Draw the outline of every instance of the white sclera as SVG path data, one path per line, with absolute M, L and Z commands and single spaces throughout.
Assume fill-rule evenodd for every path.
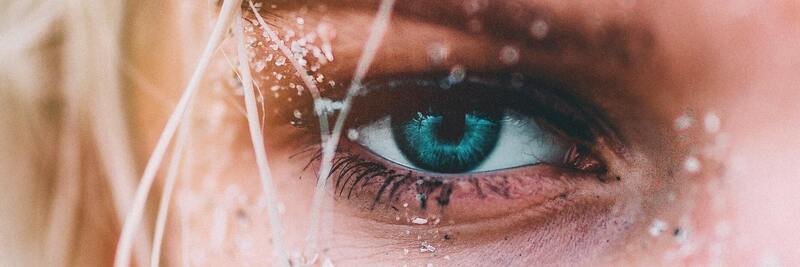
M 391 121 L 389 115 L 370 124 L 361 127 L 357 130 L 359 133 L 358 143 L 370 150 L 377 155 L 391 161 L 404 166 L 413 168 L 414 166 L 404 155 L 395 142 L 391 128 Z
M 560 161 L 566 151 L 557 136 L 546 130 L 541 128 L 534 119 L 517 113 L 509 112 L 503 120 L 503 124 L 495 148 L 482 163 L 475 168 L 472 172 L 488 171 L 511 168 L 539 163 L 555 163 Z

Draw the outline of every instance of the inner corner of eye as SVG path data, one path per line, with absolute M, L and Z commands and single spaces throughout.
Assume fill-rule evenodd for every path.
M 559 163 L 567 151 L 562 139 L 539 126 L 533 117 L 514 112 L 507 112 L 502 116 L 475 116 L 468 112 L 452 112 L 440 114 L 433 114 L 418 110 L 419 116 L 397 117 L 388 116 L 348 131 L 348 139 L 364 147 L 379 158 L 385 159 L 406 168 L 438 173 L 468 173 L 492 171 L 542 163 Z

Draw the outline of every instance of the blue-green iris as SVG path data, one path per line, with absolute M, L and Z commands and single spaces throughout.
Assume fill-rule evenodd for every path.
M 419 113 L 411 119 L 399 119 L 393 118 L 392 125 L 394 137 L 404 155 L 417 166 L 426 170 L 445 173 L 456 173 L 468 171 L 477 167 L 493 150 L 497 142 L 501 126 L 500 121 L 490 116 L 480 115 L 473 113 L 460 113 L 444 115 L 425 114 Z

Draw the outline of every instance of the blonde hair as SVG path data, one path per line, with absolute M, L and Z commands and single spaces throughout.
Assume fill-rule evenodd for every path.
M 27 1 L 0 1 L 0 60 L 0 171 L 0 187 L 4 188 L 0 202 L 4 214 L 0 220 L 0 239 L 4 240 L 0 254 L 0 266 L 107 265 L 112 259 L 115 237 L 132 198 L 138 170 L 130 146 L 122 91 L 121 66 L 123 55 L 121 43 L 125 2 L 121 1 L 89 0 L 72 0 L 62 1 L 31 0 Z M 147 257 L 147 242 L 137 242 L 136 257 L 141 264 Z M 139 238 L 147 241 L 146 235 Z
M 77 0 L 55 1 L 40 0 L 21 2 L 0 2 L 0 14 L 7 15 L 0 23 L 0 34 L 4 39 L 0 48 L 0 80 L 4 86 L 0 90 L 0 167 L 9 174 L 0 178 L 0 185 L 13 194 L 3 194 L 6 214 L 0 223 L 0 238 L 6 241 L 0 255 L 0 265 L 50 266 L 69 265 L 127 265 L 131 245 L 135 263 L 142 265 L 150 261 L 149 222 L 139 223 L 140 218 L 152 219 L 144 204 L 161 160 L 177 126 L 173 119 L 182 118 L 194 90 L 207 65 L 201 60 L 176 110 L 171 117 L 146 167 L 141 181 L 137 181 L 140 169 L 131 148 L 123 91 L 125 84 L 122 76 L 126 56 L 123 46 L 126 4 L 120 1 L 94 0 Z M 246 94 L 249 124 L 265 194 L 272 197 L 274 191 L 263 145 L 258 143 L 261 135 L 254 98 Z M 369 66 L 387 25 L 393 1 L 384 0 L 369 39 L 367 53 L 359 60 L 358 73 L 352 84 L 358 84 Z M 228 28 L 228 19 L 242 15 L 232 11 L 241 6 L 241 0 L 224 1 L 221 14 L 203 57 L 207 61 Z M 278 264 L 288 264 L 279 237 L 282 231 L 276 203 L 270 200 L 270 223 L 273 227 L 274 248 Z M 340 135 L 345 115 L 339 115 L 326 156 L 330 157 Z M 247 65 L 240 65 L 246 93 L 252 91 Z M 237 37 L 239 62 L 247 62 L 241 31 Z M 318 214 L 323 182 L 317 188 L 312 214 Z M 317 223 L 312 223 L 308 242 L 313 253 Z M 349 109 L 349 95 L 344 109 Z

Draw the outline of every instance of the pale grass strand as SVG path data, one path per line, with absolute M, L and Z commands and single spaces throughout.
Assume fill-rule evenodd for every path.
M 51 204 L 45 247 L 46 265 L 51 266 L 59 266 L 62 262 L 67 262 L 70 256 L 70 246 L 74 233 L 79 199 L 81 175 L 79 160 L 81 154 L 80 143 L 80 111 L 79 104 L 81 97 L 75 90 L 67 90 L 64 94 L 65 101 L 64 114 L 61 129 L 62 133 L 59 142 L 59 152 L 57 166 L 57 174 L 55 184 L 55 192 Z
M 312 96 L 315 109 L 318 113 L 321 140 L 323 144 L 326 142 L 329 136 L 329 124 L 327 114 L 323 112 L 319 107 L 319 102 L 321 98 L 320 92 L 313 78 L 308 73 L 306 69 L 299 63 L 290 50 L 281 40 L 275 31 L 268 25 L 251 0 L 248 0 L 251 9 L 254 14 L 259 25 L 268 36 L 273 43 L 278 47 L 278 49 L 291 64 L 295 70 L 295 72 L 302 81 Z
M 188 199 L 186 191 L 181 191 L 181 193 L 178 197 L 179 217 L 180 239 L 181 255 L 181 266 L 186 267 L 190 267 L 190 257 L 189 246 L 190 242 L 189 237 L 188 208 Z
M 276 44 L 279 50 L 290 62 L 294 68 L 297 75 L 304 83 L 315 100 L 319 99 L 321 96 L 318 88 L 313 78 L 308 74 L 306 69 L 298 62 L 289 48 L 281 40 L 275 31 L 267 24 L 254 5 L 252 0 L 248 0 L 251 9 L 254 14 L 259 25 L 268 36 L 273 43 Z
M 331 172 L 333 156 L 339 141 L 345 121 L 351 108 L 353 99 L 359 92 L 362 86 L 362 82 L 382 42 L 384 36 L 388 28 L 394 3 L 394 0 L 383 0 L 380 5 L 375 19 L 370 29 L 370 34 L 366 42 L 364 50 L 359 60 L 352 80 L 342 107 L 337 118 L 329 140 L 323 143 L 323 152 L 319 174 L 316 187 L 312 201 L 312 205 L 310 227 L 306 239 L 306 245 L 304 253 L 306 257 L 313 257 L 316 253 L 317 237 L 320 227 L 319 223 L 320 209 L 324 196 L 327 179 Z
M 135 193 L 133 205 L 125 219 L 116 250 L 114 266 L 119 267 L 130 265 L 131 247 L 134 235 L 141 220 L 149 191 L 167 148 L 179 125 L 182 120 L 191 100 L 195 94 L 206 71 L 213 55 L 230 25 L 230 20 L 234 12 L 239 9 L 242 0 L 226 0 L 223 4 L 218 21 L 204 50 L 196 68 L 184 92 L 169 119 L 146 165 L 145 170 Z
M 166 178 L 159 205 L 153 239 L 150 263 L 150 267 L 158 267 L 160 262 L 162 243 L 170 206 L 171 200 L 177 180 L 184 153 L 184 147 L 187 145 L 189 132 L 191 128 L 191 115 L 193 107 L 189 106 L 186 115 L 187 119 L 182 123 L 177 136 Z
M 61 129 L 62 133 L 59 137 L 57 162 L 56 168 L 55 189 L 49 210 L 44 246 L 45 266 L 59 266 L 68 261 L 71 255 L 71 246 L 76 228 L 77 209 L 80 198 L 80 188 L 81 174 L 79 161 L 81 153 L 80 140 L 80 116 L 81 88 L 72 87 L 68 90 L 63 93 L 64 100 L 63 117 L 61 123 Z M 65 8 L 61 5 L 54 5 L 52 9 L 58 8 L 58 12 L 48 17 L 56 18 L 55 14 L 60 14 Z M 33 41 L 22 42 L 26 47 L 33 46 Z M 32 34 L 36 37 L 28 37 L 37 40 L 43 38 L 38 34 Z M 51 23 L 47 22 L 42 28 L 49 28 Z M 0 51 L 8 51 L 3 46 Z M 13 32 L 10 36 L 17 36 Z
M 70 70 L 67 75 L 66 90 L 77 90 L 81 92 L 80 97 L 88 99 L 86 109 L 80 110 L 82 116 L 91 114 L 87 123 L 96 141 L 94 146 L 108 182 L 114 207 L 115 217 L 122 221 L 126 219 L 126 213 L 132 209 L 136 172 L 127 136 L 129 132 L 124 122 L 124 113 L 121 92 L 120 65 L 121 53 L 119 49 L 121 40 L 123 3 L 111 1 L 73 1 L 66 1 L 65 54 L 65 69 Z M 138 262 L 147 261 L 149 252 L 148 231 L 142 231 L 131 237 L 131 246 L 136 245 L 134 252 Z
M 283 236 L 280 215 L 277 205 L 276 191 L 272 182 L 272 177 L 260 124 L 255 95 L 255 91 L 249 65 L 249 57 L 245 46 L 244 35 L 244 28 L 242 22 L 241 12 L 237 12 L 237 18 L 235 21 L 234 35 L 236 40 L 239 64 L 239 72 L 242 78 L 243 91 L 249 129 L 254 151 L 259 174 L 266 199 L 272 239 L 273 256 L 275 257 L 275 263 L 279 266 L 289 266 L 288 256 L 285 251 L 283 245 Z

